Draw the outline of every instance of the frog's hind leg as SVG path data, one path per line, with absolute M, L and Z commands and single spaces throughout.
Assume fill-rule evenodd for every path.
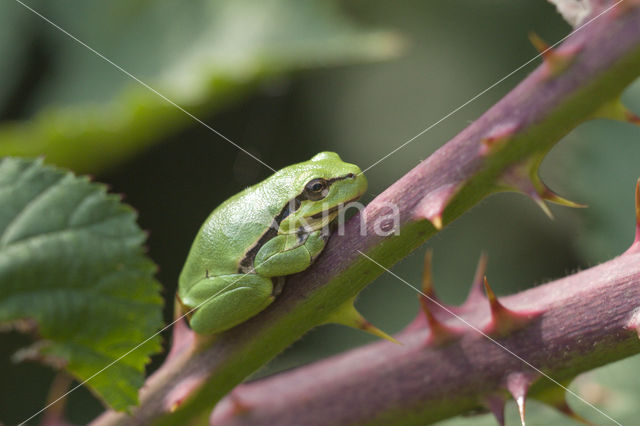
M 272 280 L 255 274 L 232 274 L 206 278 L 199 282 L 182 298 L 182 303 L 194 311 L 190 320 L 191 327 L 197 334 L 212 334 L 221 332 L 231 328 L 249 319 L 264 309 L 274 300 Z

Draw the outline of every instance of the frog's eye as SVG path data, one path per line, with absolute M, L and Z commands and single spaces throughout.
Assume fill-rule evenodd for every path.
M 326 196 L 328 192 L 328 184 L 326 180 L 321 178 L 317 178 L 308 182 L 305 186 L 304 192 L 307 198 L 308 199 L 314 201 L 320 200 Z

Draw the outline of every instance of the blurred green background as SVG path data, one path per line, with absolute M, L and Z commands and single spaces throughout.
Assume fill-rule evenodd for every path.
M 103 2 L 62 0 L 54 2 L 32 1 L 27 4 L 275 168 L 307 159 L 321 150 L 337 151 L 345 160 L 366 167 L 536 55 L 526 36 L 531 30 L 553 43 L 571 31 L 547 1 L 459 0 L 449 2 L 317 1 L 207 1 L 181 2 L 138 0 Z M 199 225 L 218 203 L 269 174 L 269 170 L 16 2 L 10 1 L 0 4 L 0 155 L 44 155 L 48 162 L 90 174 L 109 185 L 139 211 L 141 227 L 150 231 L 149 254 L 160 267 L 159 275 L 167 301 L 164 318 L 171 319 L 172 299 L 181 265 Z M 640 127 L 596 120 L 575 130 L 550 153 L 542 168 L 542 178 L 562 195 L 591 207 L 581 211 L 552 206 L 556 219 L 550 222 L 533 202 L 518 194 L 496 194 L 480 204 L 395 267 L 393 272 L 418 285 L 425 248 L 434 248 L 434 276 L 438 292 L 447 303 L 463 301 L 481 251 L 489 254 L 488 276 L 497 294 L 508 294 L 610 259 L 623 251 L 633 241 L 633 189 L 640 172 Z M 363 201 L 370 200 L 475 119 L 525 77 L 539 61 L 528 66 L 366 173 L 371 186 Z M 42 408 L 53 375 L 48 368 L 32 364 L 12 364 L 11 355 L 29 342 L 26 337 L 10 332 L 0 334 L 0 422 L 14 424 Z M 624 425 L 637 422 L 640 386 L 629 372 L 640 369 L 640 358 L 636 357 L 581 376 L 571 387 Z M 392 277 L 384 275 L 362 292 L 357 306 L 370 321 L 389 332 L 397 332 L 415 316 L 418 307 L 415 293 Z M 264 375 L 307 363 L 370 341 L 369 335 L 337 326 L 327 326 L 313 331 L 257 374 Z M 84 388 L 68 397 L 70 421 L 84 424 L 101 411 L 101 405 Z M 528 406 L 528 424 L 575 424 L 534 401 Z M 600 425 L 606 420 L 576 399 L 569 402 L 578 412 Z M 629 88 L 624 99 L 629 107 L 640 112 L 640 84 Z M 494 424 L 493 418 L 486 416 L 452 419 L 444 424 Z M 513 403 L 507 407 L 508 424 L 518 424 Z M 156 356 L 149 370 L 158 366 L 163 356 Z

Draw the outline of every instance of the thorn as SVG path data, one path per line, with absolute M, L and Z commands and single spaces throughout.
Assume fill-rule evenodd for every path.
M 164 405 L 168 411 L 172 413 L 176 411 L 188 398 L 190 396 L 206 381 L 206 377 L 202 376 L 200 377 L 187 377 L 175 385 L 165 396 L 164 401 Z
M 443 226 L 442 221 L 442 217 L 441 215 L 437 215 L 429 219 L 432 224 L 437 231 L 441 230 Z
M 546 186 L 541 197 L 545 200 L 557 204 L 572 208 L 587 208 L 588 206 L 584 204 L 578 203 L 567 199 L 560 196 L 548 188 Z
M 526 402 L 526 398 L 524 396 L 520 396 L 516 398 L 515 399 L 516 403 L 518 407 L 518 411 L 519 413 L 522 426 L 526 426 L 525 412 L 526 406 L 525 407 Z
M 553 191 L 547 187 L 538 174 L 538 169 L 542 158 L 533 158 L 510 168 L 506 170 L 497 183 L 505 189 L 519 191 L 530 197 L 543 211 L 550 219 L 553 219 L 553 215 L 546 201 L 574 208 L 583 208 L 587 206 L 574 202 L 559 196 Z
M 242 413 L 247 412 L 251 409 L 251 406 L 240 398 L 238 386 L 231 391 L 229 395 L 229 399 L 232 405 L 232 413 L 233 415 Z
M 370 323 L 357 311 L 354 305 L 354 300 L 349 300 L 340 307 L 330 314 L 326 321 L 328 323 L 337 323 L 364 331 L 397 344 L 403 344 L 394 338 Z
M 554 219 L 548 207 L 544 201 L 548 201 L 557 204 L 573 208 L 585 208 L 588 206 L 563 198 L 550 189 L 541 179 L 537 171 L 539 164 L 532 165 L 532 175 L 531 179 L 534 190 L 538 196 L 545 205 L 543 209 L 551 219 Z
M 483 280 L 483 281 L 485 292 L 489 301 L 492 312 L 494 312 L 502 308 L 502 306 L 495 295 L 495 294 L 491 288 L 486 277 L 486 275 Z
M 397 340 L 383 331 L 371 324 L 366 319 L 362 318 L 359 328 L 369 333 L 386 340 L 399 345 L 403 344 Z
M 438 346 L 451 341 L 459 336 L 461 332 L 444 324 L 436 318 L 433 312 L 434 309 L 442 309 L 438 304 L 433 284 L 432 275 L 432 250 L 428 249 L 425 255 L 422 280 L 422 294 L 417 294 L 421 309 L 417 318 L 406 328 L 409 330 L 423 329 L 426 325 L 430 332 L 426 342 L 427 345 L 434 345 Z
M 544 56 L 550 54 L 548 53 L 551 49 L 551 47 L 539 36 L 535 32 L 531 32 L 530 31 L 529 36 L 530 41 L 534 47 L 540 54 Z
M 478 261 L 473 281 L 467 297 L 460 310 L 465 310 L 470 307 L 477 304 L 479 302 L 484 302 L 486 299 L 483 289 L 483 283 L 487 265 L 488 257 L 485 252 L 482 252 Z
M 430 248 L 426 251 L 423 263 L 422 286 L 422 292 L 426 295 L 432 298 L 436 298 L 435 292 L 433 284 L 432 273 L 432 266 L 433 250 Z M 418 296 L 421 301 L 424 296 L 418 295 Z
M 505 406 L 505 398 L 500 395 L 495 394 L 488 397 L 484 399 L 484 404 L 493 414 L 496 419 L 497 423 L 501 426 L 505 426 L 504 410 Z
M 532 44 L 541 55 L 548 70 L 551 77 L 559 74 L 567 68 L 575 58 L 575 52 L 562 53 L 550 46 L 535 33 L 531 32 L 529 36 L 530 41 Z
M 491 314 L 491 319 L 484 331 L 488 334 L 492 334 L 503 335 L 521 328 L 528 324 L 530 321 L 540 314 L 540 312 L 523 312 L 521 313 L 513 311 L 505 307 L 498 301 L 485 276 L 484 281 L 484 288 L 489 302 Z
M 506 385 L 507 389 L 514 399 L 518 407 L 518 410 L 522 426 L 526 425 L 525 417 L 526 411 L 526 398 L 528 390 L 532 383 L 537 379 L 537 375 L 522 373 L 512 373 L 507 376 Z
M 425 254 L 423 267 L 422 282 L 422 292 L 430 298 L 436 300 L 437 298 L 433 284 L 431 269 L 433 250 L 429 247 Z M 420 310 L 415 318 L 405 329 L 405 331 L 421 330 L 428 326 L 429 312 L 427 301 L 429 300 L 419 293 L 418 292 L 417 297 L 420 304 Z
M 592 118 L 597 119 L 597 118 L 614 120 L 633 124 L 640 125 L 640 117 L 628 109 L 622 102 L 620 98 L 616 98 L 603 104 L 592 114 Z
M 547 217 L 551 220 L 554 220 L 554 216 L 549 207 L 543 198 L 536 192 L 527 194 L 543 211 Z
M 550 219 L 553 219 L 553 215 L 542 195 L 546 189 L 539 177 L 537 172 L 541 159 L 534 158 L 508 168 L 498 180 L 498 185 L 507 190 L 511 190 L 523 193 L 533 200 L 543 211 Z
M 239 391 L 244 385 L 240 384 L 233 389 L 230 393 L 217 404 L 212 411 L 209 418 L 209 424 L 221 424 L 229 421 L 235 417 L 242 414 L 249 413 L 253 407 L 247 400 L 239 395 Z
M 425 219 L 431 222 L 436 230 L 441 230 L 444 223 L 443 214 L 445 209 L 458 191 L 459 185 L 454 183 L 444 185 L 429 193 L 422 199 L 415 209 L 412 217 L 417 220 Z
M 462 333 L 462 332 L 446 325 L 436 318 L 428 307 L 430 301 L 423 297 L 420 299 L 421 303 L 421 307 L 429 329 L 429 335 L 426 341 L 426 345 L 440 346 L 450 342 L 458 338 Z
M 518 129 L 520 125 L 513 123 L 505 123 L 507 124 L 502 124 L 495 127 L 480 141 L 480 148 L 479 153 L 481 156 L 485 156 L 502 146 L 511 139 Z

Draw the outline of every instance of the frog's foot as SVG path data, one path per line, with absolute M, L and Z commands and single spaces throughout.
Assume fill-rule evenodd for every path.
M 193 311 L 190 321 L 191 328 L 198 334 L 212 334 L 221 332 L 231 328 L 249 319 L 264 309 L 274 300 L 272 280 L 255 274 L 231 274 L 203 279 L 190 289 L 188 293 L 182 297 L 182 302 L 187 309 Z
M 285 276 L 300 272 L 308 268 L 324 247 L 325 241 L 322 236 L 321 231 L 316 231 L 309 234 L 304 234 L 302 239 L 298 239 L 297 234 L 285 234 L 275 237 L 263 246 L 258 252 L 254 261 L 254 267 L 257 273 L 262 276 L 271 277 Z M 299 244 L 300 240 L 304 242 Z

